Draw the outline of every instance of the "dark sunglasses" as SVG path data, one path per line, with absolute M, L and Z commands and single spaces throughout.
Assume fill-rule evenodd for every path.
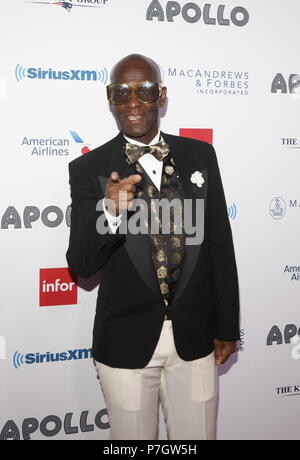
M 146 104 L 151 103 L 157 100 L 160 96 L 162 91 L 162 87 L 159 83 L 155 82 L 145 81 L 139 81 L 131 84 L 127 83 L 113 83 L 107 86 L 107 96 L 109 101 L 113 104 L 119 105 L 124 104 L 128 102 L 131 96 L 133 90 L 138 100 L 139 101 Z

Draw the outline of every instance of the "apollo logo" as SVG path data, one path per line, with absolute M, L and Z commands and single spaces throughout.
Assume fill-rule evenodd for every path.
M 270 331 L 267 337 L 267 346 L 271 346 L 275 344 L 280 345 L 284 344 L 282 343 L 288 344 L 292 343 L 297 344 L 300 336 L 300 329 L 297 325 L 293 324 L 287 324 L 282 330 L 276 325 L 273 326 Z
M 55 228 L 62 224 L 65 219 L 66 226 L 70 228 L 71 214 L 71 206 L 67 206 L 65 214 L 62 209 L 57 206 L 48 206 L 41 211 L 38 207 L 34 206 L 26 206 L 23 211 L 24 212 L 20 212 L 13 206 L 9 206 L 4 213 L 1 219 L 1 229 L 7 230 L 10 229 L 20 229 L 23 227 L 27 229 L 32 229 L 35 222 L 41 220 L 42 224 L 50 228 Z
M 300 75 L 298 74 L 290 74 L 288 78 L 286 79 L 281 73 L 277 73 L 272 82 L 271 88 L 271 92 L 273 93 L 290 94 L 300 94 Z
M 20 82 L 25 79 L 36 80 L 49 80 L 72 81 L 98 81 L 104 85 L 106 85 L 108 78 L 108 72 L 106 68 L 103 68 L 99 70 L 83 70 L 79 69 L 59 70 L 55 70 L 51 68 L 45 69 L 38 67 L 39 68 L 34 67 L 26 68 L 19 64 L 16 65 L 15 72 L 16 81 Z
M 78 290 L 78 286 L 71 276 L 70 272 L 68 268 L 50 268 L 46 269 L 40 269 L 40 296 L 39 307 L 53 306 L 72 305 L 77 304 Z
M 182 6 L 178 1 L 168 1 L 164 9 L 161 2 L 157 0 L 153 0 L 148 7 L 146 15 L 146 20 L 153 21 L 154 18 L 160 21 L 174 22 L 174 18 L 181 15 L 184 20 L 189 23 L 194 23 L 199 22 L 202 16 L 205 25 L 220 26 L 229 26 L 232 24 L 239 27 L 246 26 L 249 21 L 249 12 L 243 7 L 240 6 L 233 8 L 230 12 L 225 5 L 204 4 L 202 10 L 198 4 L 191 2 L 186 3 Z
M 275 325 L 272 327 L 268 335 L 266 344 L 267 346 L 288 344 L 292 344 L 293 346 L 291 350 L 291 356 L 293 360 L 300 361 L 300 327 L 294 324 L 288 324 L 281 330 L 279 326 Z
M 40 420 L 34 417 L 28 417 L 21 421 L 7 420 L 3 426 L 0 426 L 0 440 L 27 440 L 36 439 L 42 435 L 45 439 L 53 438 L 59 434 L 74 435 L 81 432 L 82 433 L 93 432 L 97 429 L 101 430 L 105 430 L 109 428 L 108 415 L 106 408 L 105 408 L 98 411 L 96 414 L 87 410 L 80 412 L 69 412 L 61 416 L 53 414 L 48 415 L 41 419 Z

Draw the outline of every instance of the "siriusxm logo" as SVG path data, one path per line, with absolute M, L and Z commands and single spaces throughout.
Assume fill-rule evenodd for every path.
M 76 81 L 98 81 L 106 86 L 108 79 L 108 72 L 106 68 L 103 68 L 99 70 L 82 70 L 78 69 L 62 70 L 54 70 L 51 68 L 45 70 L 39 67 L 39 68 L 32 67 L 26 68 L 18 64 L 15 69 L 15 76 L 18 82 L 22 81 L 23 79 L 42 80 L 53 80 Z
M 65 11 L 69 12 L 71 11 L 73 7 L 99 8 L 102 4 L 103 5 L 107 4 L 108 0 L 79 0 L 59 1 L 53 0 L 51 1 L 47 0 L 37 1 L 31 0 L 33 1 L 29 1 L 29 3 L 34 3 L 38 4 L 51 5 L 58 6 L 62 7 Z
M 92 349 L 76 349 L 74 350 L 68 350 L 64 352 L 53 353 L 49 352 L 43 353 L 29 353 L 25 355 L 20 353 L 16 351 L 13 356 L 13 364 L 16 369 L 22 365 L 29 364 L 37 364 L 59 362 L 63 361 L 78 360 L 87 359 L 92 358 Z
M 233 204 L 228 207 L 228 217 L 234 220 L 236 218 L 237 214 L 237 208 L 235 204 Z

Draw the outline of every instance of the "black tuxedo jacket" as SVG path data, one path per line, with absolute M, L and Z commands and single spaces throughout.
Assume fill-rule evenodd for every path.
M 96 211 L 96 203 L 105 196 L 98 177 L 109 177 L 112 171 L 117 171 L 122 179 L 136 172 L 132 165 L 128 164 L 122 151 L 123 136 L 121 132 L 117 137 L 100 147 L 72 161 L 69 165 L 72 204 L 70 238 L 67 259 L 70 269 L 86 279 L 101 269 L 101 275 L 93 334 L 93 355 L 96 360 L 112 367 L 127 368 L 144 368 L 150 360 L 157 344 L 167 307 L 171 315 L 176 349 L 182 359 L 188 361 L 204 357 L 213 351 L 213 338 L 231 342 L 239 339 L 239 310 L 237 274 L 230 223 L 215 152 L 211 145 L 204 142 L 162 133 L 163 139 L 169 144 L 183 188 L 184 198 L 204 198 L 205 205 L 204 240 L 198 245 L 187 245 L 178 285 L 171 305 L 166 307 L 163 301 L 152 262 L 148 235 L 115 234 L 109 233 L 100 236 L 96 229 L 96 221 L 103 211 Z M 201 171 L 205 181 L 201 188 L 191 182 L 190 177 L 196 171 Z

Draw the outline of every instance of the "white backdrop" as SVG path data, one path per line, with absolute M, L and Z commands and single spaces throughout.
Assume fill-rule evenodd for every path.
M 65 278 L 65 254 L 68 243 L 67 207 L 70 203 L 67 165 L 72 159 L 112 138 L 118 131 L 105 99 L 105 87 L 111 67 L 125 55 L 136 52 L 149 56 L 161 65 L 168 90 L 168 106 L 160 125 L 164 131 L 177 135 L 182 128 L 211 129 L 225 189 L 235 246 L 240 281 L 242 342 L 240 351 L 220 371 L 220 393 L 218 439 L 299 439 L 300 367 L 299 326 L 300 255 L 299 250 L 300 195 L 299 188 L 300 152 L 299 112 L 300 94 L 299 29 L 300 4 L 298 0 L 230 0 L 222 3 L 180 0 L 176 2 L 141 0 L 73 0 L 69 2 L 10 0 L 0 0 L 0 91 L 1 143 L 0 195 L 1 293 L 0 329 L 0 438 L 63 439 L 108 439 L 105 407 L 89 352 L 97 289 L 78 288 Z M 165 439 L 165 428 L 161 421 L 161 439 Z

